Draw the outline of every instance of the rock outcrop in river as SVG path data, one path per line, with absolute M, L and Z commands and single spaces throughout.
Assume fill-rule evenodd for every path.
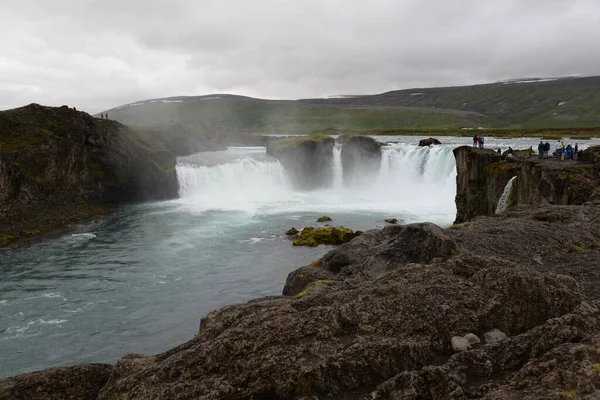
M 382 156 L 381 144 L 372 138 L 367 136 L 352 135 L 347 137 L 341 149 L 341 159 L 343 170 L 343 178 L 345 183 L 352 184 L 364 180 L 372 179 L 379 173 Z
M 76 111 L 67 107 L 53 108 L 33 104 L 17 109 L 0 112 L 0 247 L 23 237 L 30 237 L 84 217 L 99 213 L 105 205 L 127 201 L 166 199 L 176 197 L 178 189 L 174 155 L 145 141 L 139 134 L 114 121 L 97 119 L 85 113 Z
M 288 174 L 292 182 L 298 189 L 309 190 L 330 186 L 333 179 L 333 153 L 334 139 L 327 135 L 309 135 L 311 136 L 292 137 L 269 142 L 267 145 L 267 154 L 277 158 L 283 166 Z

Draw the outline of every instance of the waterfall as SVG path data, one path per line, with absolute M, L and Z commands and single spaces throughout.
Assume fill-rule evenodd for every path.
M 509 181 L 505 187 L 503 192 L 501 196 L 498 201 L 495 213 L 499 214 L 503 212 L 507 209 L 508 203 L 509 200 L 513 189 L 514 183 L 517 177 L 513 176 Z
M 275 159 L 268 156 L 264 147 L 231 148 L 226 151 L 200 153 L 178 159 L 177 172 L 180 189 L 180 203 L 196 212 L 206 212 L 212 210 L 221 210 L 268 213 L 281 213 L 301 211 L 333 212 L 338 211 L 363 211 L 385 213 L 393 216 L 402 214 L 423 215 L 426 220 L 441 215 L 454 217 L 456 210 L 454 202 L 456 191 L 456 168 L 451 146 L 438 146 L 429 148 L 403 143 L 395 143 L 382 148 L 382 158 L 379 173 L 371 179 L 357 183 L 344 184 L 341 157 L 341 147 L 335 147 L 333 151 L 333 182 L 331 187 L 308 192 L 294 189 L 282 165 Z
M 333 188 L 341 188 L 343 185 L 343 170 L 341 158 L 341 146 L 336 145 L 333 150 Z

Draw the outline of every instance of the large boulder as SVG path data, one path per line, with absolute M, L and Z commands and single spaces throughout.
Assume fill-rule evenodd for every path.
M 362 183 L 371 179 L 379 172 L 382 156 L 382 152 L 381 148 L 383 144 L 368 136 L 351 135 L 347 137 L 341 149 L 341 160 L 343 168 L 344 183 L 349 184 Z
M 304 190 L 310 190 L 330 186 L 333 180 L 333 147 L 335 143 L 334 139 L 327 135 L 312 135 L 296 137 L 286 138 L 267 143 L 267 154 L 278 159 L 282 164 L 295 187 Z
M 430 263 L 437 259 L 443 259 L 448 257 L 455 251 L 456 245 L 444 230 L 435 225 L 427 223 L 421 223 L 403 226 L 393 225 L 380 230 L 370 230 L 329 252 L 320 260 L 294 271 L 289 274 L 283 291 L 283 295 L 294 295 L 300 292 L 311 282 L 321 280 L 343 281 L 349 279 L 359 281 L 377 279 L 399 265 L 404 265 L 410 263 Z

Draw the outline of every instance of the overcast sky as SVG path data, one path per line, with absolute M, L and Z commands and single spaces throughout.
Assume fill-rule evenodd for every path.
M 366 94 L 404 88 L 481 83 L 504 79 L 540 76 L 600 75 L 600 0 L 51 0 L 0 0 L 0 109 L 14 108 L 33 102 L 50 105 L 68 104 L 90 112 L 96 112 L 134 101 L 168 96 L 231 93 L 267 98 L 300 98 L 347 94 Z

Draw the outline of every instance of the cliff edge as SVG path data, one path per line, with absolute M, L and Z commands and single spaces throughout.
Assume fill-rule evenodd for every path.
M 21 108 L 0 112 L 0 247 L 25 237 L 30 237 L 100 212 L 108 205 L 131 201 L 166 199 L 177 197 L 178 188 L 175 167 L 175 157 L 168 151 L 144 140 L 139 134 L 115 121 L 97 119 L 85 113 L 76 111 L 65 106 L 56 108 L 33 104 Z

